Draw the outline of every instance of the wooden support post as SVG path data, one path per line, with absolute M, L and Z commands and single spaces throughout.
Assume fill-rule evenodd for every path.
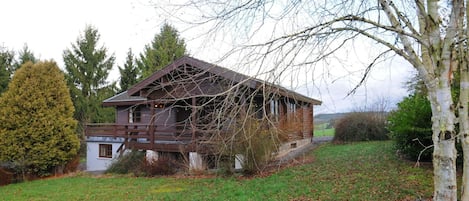
M 117 136 L 117 126 L 115 123 L 113 126 L 113 134 L 114 140 Z
M 195 149 L 196 131 L 196 116 L 197 112 L 196 105 L 196 99 L 194 96 L 192 99 L 192 103 L 191 122 L 192 137 L 191 140 L 193 149 Z
M 151 114 L 149 127 L 150 127 L 148 132 L 149 132 L 150 137 L 150 141 L 151 147 L 150 149 L 154 150 L 155 148 L 155 124 L 154 126 L 155 118 L 155 103 L 153 100 L 150 105 L 151 109 L 150 107 Z
M 130 134 L 130 132 L 128 132 L 128 126 L 126 125 L 124 129 L 124 137 L 125 135 L 124 142 L 124 147 L 122 151 L 121 152 L 122 155 L 124 151 L 129 148 L 129 138 L 128 138 Z

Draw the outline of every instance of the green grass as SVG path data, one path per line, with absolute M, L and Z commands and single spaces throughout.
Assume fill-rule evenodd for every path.
M 318 137 L 329 136 L 334 136 L 335 132 L 335 129 L 333 128 L 327 128 L 328 124 L 329 123 L 323 123 L 321 124 L 315 124 L 314 127 L 314 136 Z
M 335 129 L 333 128 L 329 128 L 331 129 L 324 129 L 318 130 L 314 130 L 314 136 L 317 137 L 330 136 L 334 136 L 335 132 Z
M 41 180 L 0 187 L 0 200 L 398 200 L 423 197 L 427 198 L 431 197 L 432 187 L 431 170 L 418 168 L 414 168 L 411 163 L 403 162 L 397 159 L 392 148 L 392 142 L 370 142 L 341 145 L 324 144 L 311 153 L 315 162 L 286 169 L 267 177 L 250 179 L 230 178 L 207 178 L 203 179 L 189 178 L 138 178 L 127 176 L 107 176 L 100 178 L 84 175 L 62 178 Z

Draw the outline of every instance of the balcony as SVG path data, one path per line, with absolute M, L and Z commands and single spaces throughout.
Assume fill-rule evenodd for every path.
M 123 143 L 117 152 L 129 149 L 152 150 L 166 152 L 183 152 L 194 151 L 195 147 L 196 132 L 189 128 L 185 128 L 181 126 L 174 126 L 174 128 L 170 128 L 162 126 L 146 124 L 87 124 L 85 128 L 85 135 L 88 139 L 111 138 L 117 141 L 121 141 Z

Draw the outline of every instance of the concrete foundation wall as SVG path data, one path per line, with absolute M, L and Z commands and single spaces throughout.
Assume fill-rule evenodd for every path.
M 117 149 L 118 149 L 121 144 L 121 143 L 99 142 L 87 142 L 87 149 L 86 170 L 89 171 L 102 171 L 106 170 L 113 161 L 114 159 L 118 157 Z M 112 158 L 107 158 L 99 157 L 99 144 L 111 144 L 112 146 Z
M 199 153 L 195 152 L 190 152 L 189 155 L 189 169 L 192 170 L 202 170 L 204 169 L 202 156 Z
M 283 156 L 288 153 L 304 146 L 312 143 L 312 138 L 309 138 L 305 139 L 297 140 L 285 143 L 281 145 L 278 152 L 276 157 L 280 157 Z

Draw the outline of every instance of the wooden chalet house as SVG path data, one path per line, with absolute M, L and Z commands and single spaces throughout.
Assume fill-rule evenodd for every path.
M 213 147 L 216 142 L 213 137 L 220 134 L 229 135 L 229 129 L 235 118 L 242 116 L 250 116 L 255 119 L 268 118 L 268 129 L 278 129 L 285 128 L 289 132 L 288 137 L 280 148 L 279 154 L 312 142 L 313 133 L 313 106 L 321 104 L 321 102 L 267 82 L 234 72 L 228 69 L 187 56 L 184 56 L 136 84 L 126 91 L 104 100 L 102 105 L 116 108 L 116 121 L 112 124 L 88 124 L 85 130 L 87 140 L 87 171 L 105 170 L 114 158 L 118 157 L 127 150 L 133 149 L 146 151 L 147 157 L 157 157 L 162 154 L 182 154 L 189 159 L 191 168 L 201 168 L 206 156 L 210 155 Z

